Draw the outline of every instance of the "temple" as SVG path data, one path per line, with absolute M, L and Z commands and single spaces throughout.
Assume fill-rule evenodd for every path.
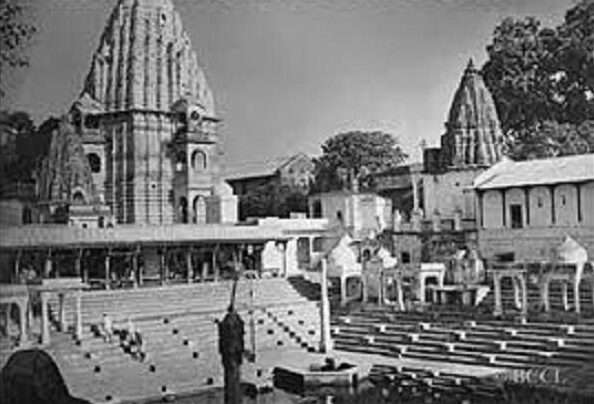
M 110 208 L 117 223 L 160 224 L 183 223 L 209 223 L 232 222 L 236 221 L 235 200 L 220 175 L 222 151 L 219 144 L 214 99 L 189 38 L 171 1 L 139 0 L 120 0 L 109 18 L 96 50 L 79 99 L 74 102 L 69 112 L 72 124 L 82 140 L 82 146 L 90 164 L 93 182 L 100 199 Z

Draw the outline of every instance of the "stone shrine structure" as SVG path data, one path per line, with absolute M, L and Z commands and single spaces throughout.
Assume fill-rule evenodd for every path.
M 220 196 L 223 186 L 219 168 L 222 152 L 219 145 L 213 95 L 189 38 L 182 25 L 180 15 L 175 11 L 171 0 L 119 0 L 109 18 L 96 50 L 80 96 L 70 110 L 73 124 L 80 135 L 91 169 L 94 184 L 100 197 L 111 209 L 117 223 L 161 224 L 180 223 L 210 223 L 233 222 L 237 219 L 234 209 L 224 205 L 236 205 L 236 200 L 227 191 L 225 196 Z
M 463 74 L 459 85 L 454 95 L 445 126 L 445 133 L 441 136 L 440 147 L 423 148 L 423 163 L 399 167 L 389 172 L 378 174 L 377 179 L 380 194 L 393 200 L 394 210 L 398 210 L 398 222 L 394 230 L 394 253 L 404 263 L 443 259 L 454 246 L 462 247 L 469 242 L 474 242 L 476 238 L 476 221 L 475 196 L 472 185 L 475 178 L 502 158 L 503 136 L 493 99 L 480 73 L 470 60 Z M 444 256 L 428 256 L 426 249 L 437 251 L 444 250 Z

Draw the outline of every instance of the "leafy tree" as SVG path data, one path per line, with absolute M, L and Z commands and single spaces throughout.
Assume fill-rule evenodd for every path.
M 398 144 L 396 139 L 393 135 L 379 131 L 368 132 L 358 131 L 353 131 L 336 135 L 328 139 L 322 146 L 322 156 L 314 160 L 314 191 L 322 192 L 350 187 L 352 181 L 357 178 L 363 189 L 373 189 L 375 185 L 373 174 L 389 169 L 403 162 L 408 157 Z
M 239 198 L 239 215 L 241 220 L 245 220 L 249 217 L 265 217 L 269 216 L 288 217 L 291 212 L 307 212 L 307 196 L 303 189 L 293 186 L 283 185 L 273 182 L 262 185 L 252 190 Z
M 12 68 L 20 68 L 28 65 L 28 59 L 24 53 L 24 49 L 29 43 L 37 29 L 28 21 L 25 11 L 25 7 L 17 0 L 0 0 L 0 98 L 4 96 L 6 83 L 7 71 Z
M 542 120 L 561 118 L 559 105 L 555 97 L 552 60 L 560 44 L 557 33 L 552 29 L 541 28 L 540 22 L 533 18 L 520 19 L 506 18 L 494 31 L 493 41 L 487 48 L 489 58 L 482 69 L 484 79 L 494 98 L 504 132 L 511 130 L 522 130 Z
M 594 121 L 594 0 L 582 0 L 566 12 L 564 23 L 554 29 L 545 27 L 533 18 L 518 19 L 508 18 L 495 28 L 492 42 L 487 48 L 489 57 L 482 70 L 487 85 L 493 94 L 503 130 L 508 138 L 509 154 L 514 158 L 530 158 L 590 152 L 594 151 L 592 144 L 591 121 Z
M 561 124 L 555 121 L 544 121 L 539 122 L 528 128 L 511 132 L 507 140 L 508 144 L 508 155 L 515 159 L 520 160 L 548 157 L 554 157 L 568 155 L 589 153 L 594 151 L 594 121 L 586 121 L 579 125 L 568 123 Z

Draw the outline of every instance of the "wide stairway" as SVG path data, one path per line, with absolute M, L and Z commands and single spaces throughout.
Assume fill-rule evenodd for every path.
M 229 300 L 232 286 L 231 282 L 210 283 L 141 289 L 85 292 L 82 300 L 83 338 L 76 342 L 69 333 L 60 333 L 52 329 L 52 343 L 47 349 L 56 360 L 73 395 L 97 402 L 112 402 L 143 399 L 149 397 L 158 399 L 172 395 L 186 394 L 222 384 L 223 371 L 219 354 L 217 323 L 224 317 Z M 237 284 L 236 307 L 245 324 L 245 347 L 251 349 L 251 341 L 255 340 L 256 354 L 270 350 L 292 349 L 314 352 L 319 348 L 319 317 L 317 303 L 302 297 L 285 278 L 260 280 L 242 280 Z M 130 318 L 143 337 L 147 357 L 141 361 L 124 352 L 116 335 L 110 343 L 92 332 L 101 322 L 103 312 L 114 318 L 114 329 L 125 329 Z M 256 363 L 244 366 L 244 372 L 255 372 L 248 380 L 264 380 L 271 377 L 271 370 L 259 367 L 256 355 Z M 74 323 L 74 301 L 66 299 L 66 316 L 69 326 Z M 52 319 L 57 319 L 58 303 L 54 299 L 50 303 Z

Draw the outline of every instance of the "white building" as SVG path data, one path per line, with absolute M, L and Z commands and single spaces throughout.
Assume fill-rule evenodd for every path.
M 482 255 L 487 258 L 502 258 L 518 260 L 545 260 L 550 258 L 551 249 L 562 241 L 565 235 L 569 235 L 587 248 L 590 257 L 594 257 L 594 154 L 515 162 L 508 160 L 503 160 L 476 178 L 473 185 L 477 195 L 479 242 Z

